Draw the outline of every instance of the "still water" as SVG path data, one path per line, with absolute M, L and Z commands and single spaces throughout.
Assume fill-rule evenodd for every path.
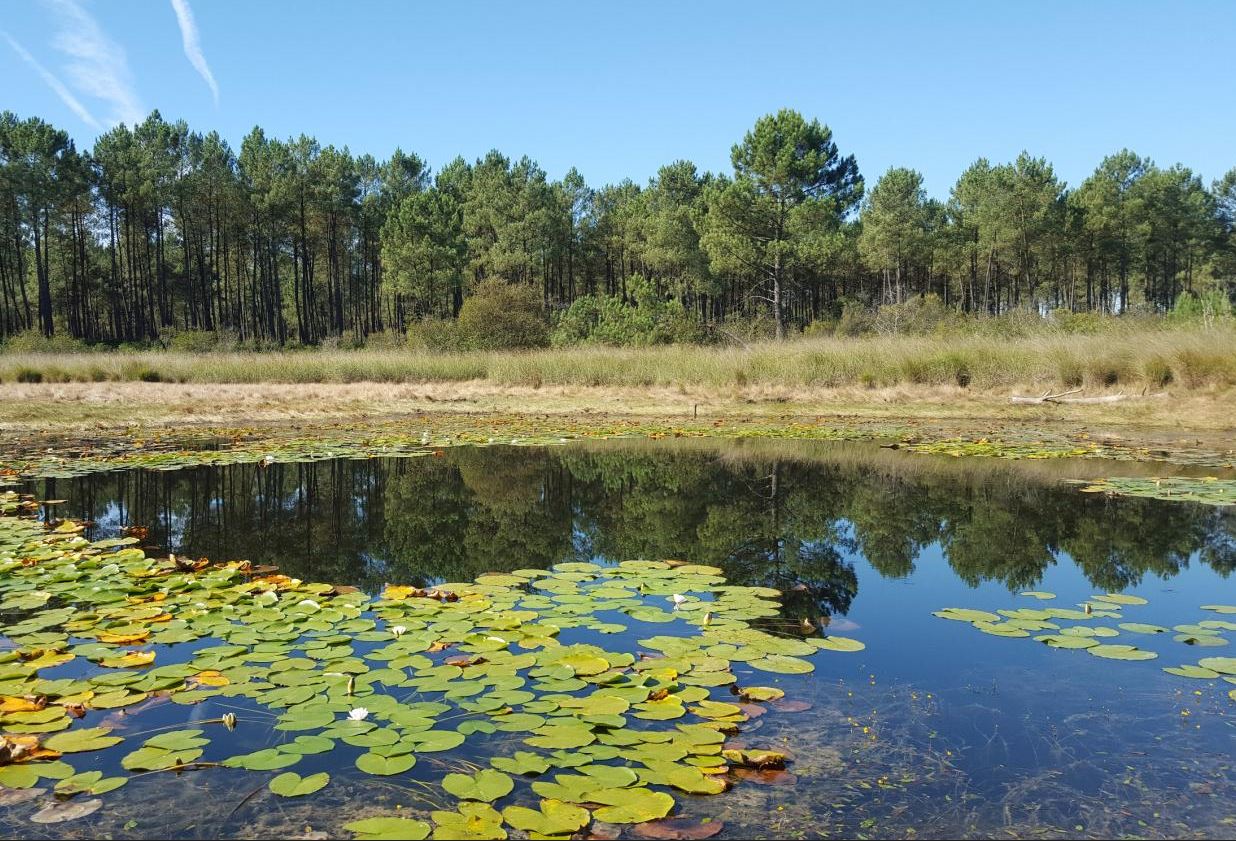
M 723 825 L 719 837 L 1075 837 L 1226 837 L 1236 830 L 1236 721 L 1228 683 L 1171 676 L 1161 669 L 1232 652 L 1226 647 L 1196 648 L 1165 634 L 1118 639 L 1160 655 L 1144 663 L 1109 660 L 1020 638 L 1002 638 L 932 615 L 947 606 L 991 611 L 1042 606 L 1021 591 L 1050 591 L 1053 605 L 1072 607 L 1100 593 L 1131 593 L 1149 600 L 1108 621 L 1174 626 L 1212 618 L 1200 605 L 1236 602 L 1236 514 L 1231 509 L 1084 494 L 1058 480 L 1074 466 L 967 461 L 908 455 L 855 445 L 615 442 L 552 448 L 460 447 L 429 457 L 125 472 L 29 483 L 25 489 L 41 498 L 60 498 L 55 515 L 89 520 L 92 539 L 144 526 L 148 551 L 277 565 L 285 575 L 378 591 L 389 583 L 425 586 L 563 562 L 677 559 L 720 567 L 731 584 L 775 587 L 784 593 L 782 616 L 764 624 L 782 634 L 843 634 L 867 645 L 857 653 L 819 652 L 813 674 L 780 677 L 788 697 L 811 705 L 794 713 L 771 710 L 743 726 L 742 743 L 790 751 L 792 775 L 740 781 L 724 795 L 680 797 L 680 813 Z M 361 805 L 416 808 L 407 788 L 356 775 L 351 754 L 307 756 L 297 772 L 330 770 L 337 782 L 317 796 L 283 801 L 262 789 L 269 774 L 155 774 L 107 796 L 108 808 L 81 820 L 45 828 L 28 822 L 24 804 L 0 809 L 4 836 L 337 836 Z M 218 716 L 225 707 L 215 700 L 192 707 L 166 705 L 142 714 L 145 728 Z M 467 747 L 411 771 L 409 778 L 433 781 L 451 761 L 485 759 Z M 638 652 L 640 638 L 677 631 L 630 622 L 628 631 L 604 644 Z M 272 735 L 241 728 L 229 753 L 265 747 Z M 100 756 L 92 767 L 115 768 L 116 757 Z

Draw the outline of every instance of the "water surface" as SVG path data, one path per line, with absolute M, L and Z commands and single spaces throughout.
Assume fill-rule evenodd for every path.
M 54 515 L 90 520 L 92 538 L 145 526 L 150 551 L 276 565 L 289 576 L 380 590 L 385 583 L 428 585 L 567 561 L 678 559 L 720 567 L 732 584 L 771 586 L 783 591 L 783 615 L 764 624 L 784 634 L 844 634 L 867 644 L 861 653 L 820 652 L 812 674 L 781 679 L 792 697 L 812 704 L 802 713 L 771 712 L 744 725 L 743 742 L 791 748 L 794 787 L 741 783 L 721 796 L 680 798 L 685 813 L 724 821 L 723 837 L 1141 836 L 1225 836 L 1236 822 L 1236 736 L 1228 683 L 1177 678 L 1161 670 L 1229 649 L 1196 649 L 1164 635 L 1127 640 L 1160 655 L 1148 662 L 1111 661 L 1026 640 L 996 637 L 931 615 L 942 608 L 1012 609 L 1041 606 L 1018 592 L 1049 590 L 1065 608 L 1106 592 L 1140 594 L 1149 604 L 1124 608 L 1124 620 L 1168 626 L 1205 620 L 1202 603 L 1236 603 L 1236 516 L 1231 509 L 1084 494 L 1058 480 L 1077 465 L 997 463 L 891 453 L 870 445 L 713 441 L 587 444 L 551 448 L 458 447 L 430 457 L 121 472 L 31 483 L 26 489 L 42 498 L 61 498 Z M 203 772 L 131 784 L 109 796 L 107 813 L 55 827 L 54 835 L 102 832 L 139 836 L 288 835 L 311 829 L 336 834 L 359 800 L 414 806 L 405 787 L 347 777 L 353 756 L 310 756 L 296 771 L 330 770 L 339 780 L 319 796 L 281 802 L 261 790 L 266 775 L 237 791 L 235 779 Z M 144 713 L 143 727 L 219 715 L 214 701 L 190 708 L 168 705 Z M 15 807 L 1 810 L 6 836 L 46 834 Z M 629 622 L 629 631 L 605 645 L 638 651 L 638 639 L 668 630 Z M 265 746 L 270 734 L 238 731 L 231 753 Z M 423 762 L 410 776 L 432 781 L 443 769 Z M 465 751 L 442 762 L 484 758 Z

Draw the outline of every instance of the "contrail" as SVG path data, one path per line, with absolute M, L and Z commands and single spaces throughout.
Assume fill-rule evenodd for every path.
M 113 110 L 109 120 L 137 125 L 145 116 L 145 111 L 132 84 L 125 51 L 105 34 L 96 21 L 76 0 L 49 0 L 49 5 L 58 12 L 62 28 L 53 41 L 54 46 L 72 59 L 66 67 L 71 82 L 79 91 L 111 103 Z
M 36 71 L 43 80 L 56 94 L 81 120 L 94 129 L 100 129 L 101 125 L 85 107 L 52 72 L 45 67 L 18 42 L 6 32 L 0 32 L 19 56 Z
M 219 89 L 201 47 L 198 29 L 191 9 L 187 0 L 171 0 L 171 4 L 175 12 L 182 37 L 184 54 L 210 88 L 216 107 L 219 102 Z

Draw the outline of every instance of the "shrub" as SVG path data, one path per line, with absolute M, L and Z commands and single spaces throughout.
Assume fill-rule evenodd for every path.
M 43 374 L 39 370 L 27 367 L 22 367 L 17 370 L 15 377 L 17 382 L 22 383 L 41 383 L 43 380 Z
M 950 318 L 950 313 L 938 296 L 931 294 L 924 296 L 911 298 L 903 303 L 882 306 L 875 313 L 871 323 L 872 329 L 881 334 L 925 335 L 933 332 Z
M 1050 317 L 1051 322 L 1064 332 L 1072 334 L 1084 334 L 1088 335 L 1100 332 L 1104 325 L 1104 319 L 1101 314 L 1094 312 L 1074 312 L 1066 308 L 1061 307 L 1053 310 Z
M 1208 292 L 1198 293 L 1186 291 L 1178 297 L 1169 317 L 1173 321 L 1200 322 L 1211 326 L 1216 320 L 1226 319 L 1232 317 L 1232 306 L 1227 297 L 1221 292 L 1214 290 Z
M 542 311 L 540 296 L 530 287 L 511 284 L 497 278 L 490 278 L 480 283 L 461 308 L 458 319 L 458 327 L 463 347 L 488 350 L 534 348 L 547 346 L 549 337 L 548 330 Z
M 1196 388 L 1213 384 L 1229 384 L 1236 381 L 1236 358 L 1220 349 L 1209 351 L 1186 348 L 1176 354 L 1180 379 L 1188 388 Z
M 1147 381 L 1155 387 L 1165 387 L 1173 382 L 1174 377 L 1170 361 L 1160 356 L 1155 356 L 1145 362 L 1144 369 L 1144 374 Z
M 840 336 L 854 337 L 870 333 L 874 328 L 874 321 L 872 312 L 863 304 L 856 300 L 847 298 L 842 300 L 841 309 L 841 314 L 836 324 L 835 333 Z
M 38 329 L 29 329 L 8 338 L 4 345 L 5 352 L 14 353 L 74 353 L 84 351 L 88 349 L 84 342 L 64 334 L 57 334 L 51 337 L 45 337 Z
M 457 351 L 463 349 L 462 335 L 455 320 L 428 317 L 408 327 L 406 339 L 409 347 L 442 352 Z
M 656 291 L 655 286 L 639 274 L 628 279 L 627 287 L 633 298 L 629 303 L 617 296 L 583 296 L 577 299 L 559 316 L 551 337 L 551 343 L 557 347 L 581 344 L 602 344 L 620 346 L 648 346 L 662 344 L 703 342 L 704 334 L 700 321 L 687 313 L 679 301 L 667 299 Z

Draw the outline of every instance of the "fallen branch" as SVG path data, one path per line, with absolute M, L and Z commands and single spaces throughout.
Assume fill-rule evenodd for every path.
M 1049 391 L 1039 397 L 1015 396 L 1010 397 L 1010 402 L 1017 403 L 1038 404 L 1052 402 L 1061 402 L 1070 395 L 1076 394 L 1081 392 L 1082 388 L 1077 388 L 1072 390 L 1053 394 Z
M 1119 393 L 1111 395 L 1084 397 L 1074 397 L 1066 396 L 1078 393 L 1081 389 L 1055 394 L 1045 394 L 1041 397 L 1015 396 L 1009 397 L 1010 403 L 1019 404 L 1042 404 L 1046 403 L 1063 404 L 1103 404 L 1120 402 L 1130 399 L 1130 395 Z M 1167 391 L 1154 394 L 1142 394 L 1143 397 L 1157 398 L 1168 397 Z

